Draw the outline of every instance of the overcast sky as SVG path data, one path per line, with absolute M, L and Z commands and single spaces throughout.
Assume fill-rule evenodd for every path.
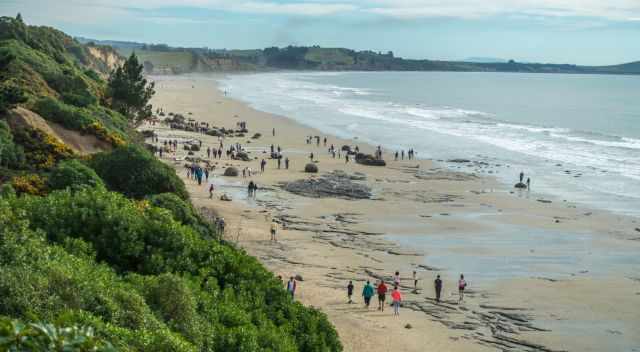
M 313 0 L 46 0 L 0 0 L 0 14 L 13 16 L 20 11 L 27 23 L 53 26 L 75 36 L 167 44 L 175 46 L 190 46 L 218 48 L 262 48 L 270 46 L 311 45 L 392 51 L 399 56 L 414 58 L 445 59 L 462 59 L 470 57 L 492 57 L 522 61 L 588 64 L 611 64 L 640 60 L 640 0 Z

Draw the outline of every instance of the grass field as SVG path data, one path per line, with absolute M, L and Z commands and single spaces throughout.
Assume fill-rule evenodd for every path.
M 135 52 L 140 62 L 149 61 L 156 67 L 172 67 L 177 68 L 182 71 L 189 71 L 192 67 L 193 59 L 193 55 L 191 52 L 183 51 L 172 51 L 168 52 L 152 51 L 136 49 Z M 129 56 L 133 50 L 129 49 L 119 48 L 118 52 L 125 57 Z

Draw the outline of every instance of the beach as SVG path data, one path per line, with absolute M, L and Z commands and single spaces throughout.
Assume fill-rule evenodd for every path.
M 570 201 L 517 190 L 489 176 L 458 172 L 431 160 L 395 160 L 391 151 L 383 150 L 386 167 L 366 166 L 328 154 L 328 147 L 356 146 L 372 155 L 377 147 L 354 139 L 341 139 L 297 123 L 285 117 L 258 111 L 239 101 L 228 98 L 218 89 L 217 76 L 154 76 L 157 92 L 151 103 L 158 108 L 219 127 L 235 129 L 237 122 L 246 121 L 249 132 L 243 137 L 225 138 L 224 147 L 240 142 L 253 160 L 247 162 L 226 158 L 209 160 L 216 166 L 208 180 L 215 188 L 213 199 L 209 199 L 209 186 L 187 178 L 183 148 L 163 158 L 185 181 L 195 207 L 208 209 L 226 220 L 225 240 L 239 245 L 282 279 L 300 275 L 295 299 L 324 311 L 338 330 L 345 351 L 418 351 L 433 350 L 456 351 L 557 351 L 640 350 L 640 276 L 630 269 L 639 267 L 634 258 L 640 248 L 640 225 L 635 218 L 587 208 Z M 390 282 L 394 271 L 400 271 L 403 302 L 399 318 L 393 315 L 390 305 L 384 312 L 364 308 L 361 295 L 364 282 L 380 279 Z M 335 176 L 347 186 L 356 184 L 370 189 L 371 197 L 359 198 L 321 195 L 316 197 L 286 191 L 287 182 Z M 160 140 L 202 140 L 202 149 L 195 155 L 207 160 L 206 147 L 219 147 L 218 137 L 179 130 L 160 124 L 142 126 L 155 131 Z M 250 178 L 221 176 L 227 166 L 260 170 L 260 160 L 267 160 L 266 171 Z M 277 169 L 276 161 L 269 159 L 270 145 L 282 147 L 284 156 L 290 159 L 290 169 Z M 443 303 L 434 302 L 433 281 L 438 273 L 444 279 Z M 457 278 L 463 272 L 469 285 L 464 302 L 458 303 Z M 272 219 L 279 223 L 278 242 L 270 241 L 269 230 Z M 319 174 L 303 173 L 313 152 Z M 351 279 L 355 285 L 354 304 L 347 303 L 346 286 Z M 251 179 L 259 186 L 255 199 L 248 196 L 245 188 Z M 320 144 L 306 142 L 306 136 L 320 136 Z M 415 269 L 419 281 L 415 290 L 412 273 Z M 218 199 L 226 192 L 232 201 Z M 261 138 L 250 138 L 260 132 Z

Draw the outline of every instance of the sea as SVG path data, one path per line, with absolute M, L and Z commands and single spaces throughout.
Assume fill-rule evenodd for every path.
M 554 74 L 428 72 L 272 72 L 268 73 L 228 75 L 220 80 L 220 87 L 230 96 L 245 102 L 257 109 L 284 116 L 329 134 L 381 146 L 388 151 L 415 149 L 419 158 L 437 160 L 444 167 L 496 177 L 508 190 L 517 182 L 520 171 L 531 180 L 531 190 L 538 197 L 576 203 L 625 215 L 640 216 L 640 76 Z M 469 159 L 476 163 L 461 164 L 447 161 L 454 159 Z

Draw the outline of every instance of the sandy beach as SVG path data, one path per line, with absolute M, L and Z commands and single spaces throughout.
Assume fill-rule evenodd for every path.
M 301 275 L 296 300 L 324 311 L 338 330 L 345 351 L 640 351 L 640 275 L 617 270 L 623 257 L 637 255 L 640 245 L 640 224 L 633 218 L 591 209 L 564 200 L 525 191 L 517 191 L 489 177 L 457 172 L 443 167 L 430 160 L 394 160 L 391 151 L 383 151 L 387 167 L 364 166 L 327 153 L 330 144 L 356 146 L 372 155 L 376 147 L 353 140 L 342 140 L 284 118 L 259 111 L 226 96 L 217 89 L 215 76 L 155 76 L 157 94 L 151 103 L 158 108 L 219 127 L 236 129 L 236 122 L 245 121 L 249 132 L 245 137 L 225 138 L 224 147 L 240 142 L 253 160 L 209 159 L 215 167 L 208 180 L 215 188 L 214 199 L 209 199 L 208 185 L 189 180 L 184 168 L 186 152 L 180 145 L 176 155 L 164 155 L 163 160 L 174 167 L 184 180 L 197 207 L 210 209 L 226 221 L 225 239 L 236 243 L 281 277 Z M 286 191 L 287 182 L 325 177 L 338 169 L 346 183 L 369 187 L 371 198 L 311 197 Z M 404 301 L 399 316 L 394 316 L 390 306 L 383 312 L 365 308 L 360 295 L 364 282 L 380 279 L 390 282 L 394 272 L 399 270 Z M 199 139 L 204 147 L 195 155 L 207 160 L 206 148 L 219 146 L 218 137 L 178 130 L 160 124 L 141 127 L 155 130 L 161 141 Z M 267 160 L 266 171 L 250 178 L 221 176 L 227 166 L 260 170 L 260 160 Z M 456 282 L 459 273 L 484 271 L 482 278 L 465 275 L 470 286 L 463 302 L 459 304 Z M 290 169 L 278 168 L 275 160 L 269 159 L 270 145 L 279 146 L 290 160 Z M 433 280 L 439 273 L 444 280 L 443 303 L 434 302 Z M 303 173 L 311 152 L 314 156 L 319 174 Z M 277 243 L 270 241 L 269 230 L 272 219 L 280 224 Z M 346 286 L 351 279 L 355 286 L 354 304 L 347 304 Z M 248 197 L 246 188 L 251 179 L 260 187 L 255 198 Z M 327 137 L 327 145 L 307 144 L 306 136 Z M 563 263 L 546 263 L 544 259 L 563 257 Z M 415 269 L 419 281 L 415 290 L 412 275 Z M 228 194 L 233 201 L 220 201 L 222 193 Z M 521 269 L 520 260 L 527 260 L 526 270 Z M 495 262 L 503 269 L 493 271 Z M 250 138 L 260 132 L 261 138 Z

